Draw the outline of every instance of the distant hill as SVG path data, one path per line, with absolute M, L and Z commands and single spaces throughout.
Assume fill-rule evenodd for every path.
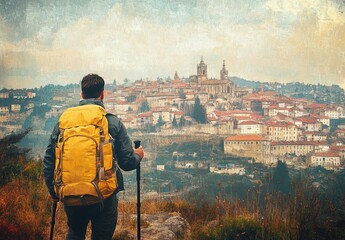
M 255 89 L 261 88 L 264 90 L 275 91 L 280 94 L 290 97 L 295 98 L 303 98 L 315 101 L 319 103 L 345 103 L 345 94 L 344 90 L 339 85 L 333 84 L 330 86 L 324 85 L 319 83 L 315 84 L 310 84 L 302 82 L 291 82 L 287 83 L 269 82 L 261 82 L 248 80 L 234 76 L 229 78 L 239 87 L 250 87 Z
M 235 84 L 236 85 L 240 87 L 246 87 L 257 88 L 261 86 L 264 83 L 256 81 L 252 81 L 241 78 L 234 76 L 229 78 L 231 79 L 229 80 L 232 80 Z

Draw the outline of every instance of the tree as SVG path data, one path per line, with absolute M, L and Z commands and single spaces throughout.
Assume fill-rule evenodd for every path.
M 143 112 L 149 111 L 150 108 L 148 103 L 146 99 L 145 101 L 142 102 L 140 106 L 139 111 L 140 113 Z
M 182 99 L 186 99 L 186 95 L 182 89 L 181 88 L 178 92 L 180 98 Z
M 193 106 L 192 104 L 188 104 L 188 103 L 184 101 L 180 106 L 181 110 L 186 114 L 184 115 L 191 116 L 192 116 L 193 112 Z
M 165 123 L 163 120 L 161 115 L 160 115 L 158 120 L 156 126 L 159 127 L 163 126 Z
M 13 133 L 4 137 L 4 138 L 0 139 L 0 167 L 1 171 L 0 178 L 0 185 L 8 182 L 14 177 L 18 175 L 23 171 L 25 167 L 21 161 L 17 161 L 20 159 L 24 160 L 27 159 L 27 155 L 29 151 L 28 149 L 24 149 L 17 146 L 17 144 L 32 130 L 29 128 L 19 133 Z
M 172 125 L 175 129 L 176 128 L 178 127 L 177 121 L 175 116 L 175 114 L 173 118 Z
M 33 111 L 31 115 L 33 116 L 37 116 L 41 118 L 44 118 L 45 117 L 45 113 L 50 111 L 51 109 L 51 107 L 45 104 L 43 104 L 39 106 L 34 106 Z
M 115 93 L 117 90 L 117 81 L 114 79 L 113 81 L 112 88 Z
M 181 116 L 181 117 L 179 121 L 179 127 L 183 127 L 184 126 L 186 121 L 184 117 L 185 116 Z
M 48 119 L 47 119 L 43 128 L 43 130 L 48 131 L 52 131 L 52 130 L 54 127 L 58 122 L 58 118 L 53 116 L 52 116 Z
M 30 128 L 32 126 L 33 118 L 31 115 L 27 117 L 24 122 L 22 126 L 23 131 L 24 130 Z
M 279 160 L 275 169 L 274 168 L 272 183 L 273 187 L 272 185 L 274 191 L 277 191 L 283 194 L 290 194 L 292 189 L 291 186 L 291 181 L 286 163 L 280 160 Z
M 136 100 L 136 96 L 134 95 L 129 95 L 131 96 L 127 96 L 126 99 L 128 102 L 134 102 Z
M 198 96 L 195 99 L 194 107 L 193 111 L 193 115 L 192 115 L 195 120 L 199 123 L 203 124 L 207 123 L 207 118 L 206 111 L 205 107 L 200 104 L 200 100 Z

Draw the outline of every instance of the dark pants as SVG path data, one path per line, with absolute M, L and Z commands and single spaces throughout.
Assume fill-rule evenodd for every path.
M 91 221 L 92 233 L 92 240 L 111 240 L 116 227 L 117 219 L 117 214 L 118 200 L 116 194 L 113 195 L 103 201 L 104 206 L 102 209 L 100 204 L 98 204 L 87 206 L 66 206 L 64 207 L 67 217 L 69 230 L 68 231 L 67 240 L 84 240 L 88 223 Z

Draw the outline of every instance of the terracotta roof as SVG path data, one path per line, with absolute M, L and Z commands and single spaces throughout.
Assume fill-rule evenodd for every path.
M 309 142 L 316 146 L 322 146 L 320 145 L 329 146 L 329 144 L 325 141 L 311 141 Z
M 128 118 L 124 119 L 121 119 L 122 122 L 130 122 L 134 119 L 132 118 Z
M 251 120 L 251 117 L 250 116 L 231 116 L 237 120 L 249 120 L 247 121 Z
M 272 141 L 271 144 L 271 146 L 286 145 L 315 145 L 311 142 L 305 141 Z
M 177 95 L 176 93 L 168 92 L 162 92 L 158 93 L 145 96 L 147 97 L 145 98 L 154 97 L 162 97 L 173 96 L 177 96 Z
M 278 112 L 276 116 L 282 118 L 288 118 L 288 116 L 280 112 Z
M 182 111 L 177 111 L 173 112 L 175 115 L 183 115 L 185 113 Z
M 108 90 L 104 90 L 104 96 L 108 96 L 113 94 L 113 92 Z
M 137 98 L 135 102 L 137 102 L 135 103 L 146 101 L 148 99 L 144 98 L 138 98 L 138 100 Z
M 314 131 L 304 131 L 304 134 L 311 134 L 320 135 L 327 136 L 327 134 L 325 133 Z
M 152 112 L 143 112 L 145 113 L 141 113 L 136 116 L 138 117 L 151 117 L 152 116 Z
M 266 141 L 268 140 L 263 137 L 264 136 L 258 135 L 232 135 L 234 136 L 230 136 L 225 139 L 227 141 Z
M 329 108 L 325 109 L 326 112 L 333 111 L 337 112 L 337 108 L 335 107 L 331 108 Z
M 263 115 L 257 114 L 255 113 L 250 116 L 254 119 L 262 119 L 265 117 Z
M 290 109 L 291 108 L 284 107 L 274 106 L 270 106 L 269 109 L 285 110 L 289 111 Z
M 111 98 L 106 98 L 108 99 L 104 99 L 103 102 L 106 103 L 114 103 L 118 100 Z
M 311 104 L 304 107 L 304 108 L 311 109 L 325 108 L 326 106 L 326 104 L 321 104 L 313 103 L 315 104 Z
M 295 98 L 294 101 L 297 102 L 304 103 L 308 103 L 311 101 L 303 98 Z
M 272 123 L 273 122 L 265 124 L 269 127 L 295 127 L 296 125 L 292 123 L 288 122 L 276 122 Z
M 313 156 L 318 157 L 340 157 L 339 154 L 331 151 L 327 152 L 324 152 L 314 153 Z
M 303 122 L 304 123 L 318 123 L 320 122 L 315 119 L 316 118 L 309 117 L 299 117 L 301 118 L 296 118 L 299 120 Z
M 329 117 L 327 116 L 321 115 L 311 114 L 310 116 L 317 119 L 329 119 Z
M 263 123 L 255 121 L 250 120 L 248 121 L 244 121 L 238 124 L 241 125 L 263 125 Z
M 345 151 L 345 145 L 341 146 L 330 146 L 330 149 L 333 151 Z
M 116 101 L 115 102 L 115 103 L 121 105 L 125 105 L 130 104 L 130 103 L 126 101 L 122 101 L 118 100 Z

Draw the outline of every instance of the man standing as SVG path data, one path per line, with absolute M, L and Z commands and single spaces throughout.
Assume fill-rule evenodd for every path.
M 50 194 L 54 201 L 62 200 L 67 217 L 68 229 L 67 239 L 85 239 L 87 225 L 91 220 L 92 228 L 92 239 L 110 240 L 115 230 L 117 221 L 117 210 L 118 202 L 116 194 L 124 189 L 123 178 L 120 170 L 117 166 L 126 171 L 134 170 L 140 162 L 144 155 L 142 147 L 133 150 L 131 141 L 123 124 L 116 116 L 109 114 L 100 114 L 101 117 L 92 116 L 93 112 L 84 107 L 91 107 L 98 106 L 97 110 L 105 113 L 103 103 L 105 82 L 102 77 L 95 74 L 89 74 L 83 78 L 81 83 L 82 97 L 79 106 L 84 111 L 81 115 L 78 107 L 74 108 L 71 114 L 66 117 L 61 117 L 59 122 L 53 130 L 45 154 L 43 162 L 44 166 L 44 178 Z M 100 129 L 96 139 L 86 135 L 88 131 L 83 121 L 95 121 L 88 124 L 94 129 Z M 93 171 L 87 170 L 80 173 L 85 165 L 95 167 Z M 95 156 L 91 156 L 89 149 L 93 147 L 93 141 L 95 146 Z M 105 122 L 107 126 L 94 126 L 100 122 Z M 110 150 L 102 147 L 111 142 Z M 89 174 L 93 180 L 89 182 L 85 181 Z M 83 123 L 81 129 L 74 125 L 81 122 Z M 68 133 L 73 128 L 72 132 L 81 131 L 81 133 Z M 79 136 L 84 136 L 84 140 L 78 140 Z M 110 161 L 106 162 L 108 153 Z M 91 130 L 93 136 L 96 130 Z M 109 135 L 108 139 L 103 134 Z M 105 115 L 105 119 L 99 120 Z

